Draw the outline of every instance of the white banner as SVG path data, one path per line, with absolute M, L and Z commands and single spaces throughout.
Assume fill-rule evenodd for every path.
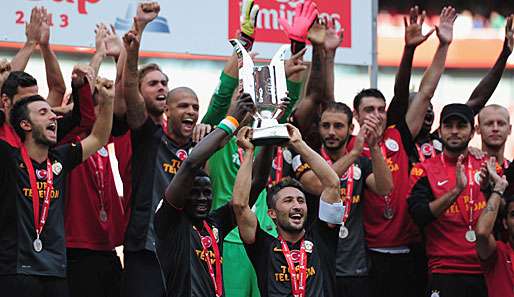
M 182 53 L 199 55 L 228 56 L 232 50 L 228 42 L 229 37 L 233 37 L 239 25 L 239 0 L 160 0 L 161 9 L 159 17 L 147 26 L 142 43 L 142 50 L 147 52 Z M 119 35 L 131 27 L 138 0 L 12 0 L 3 2 L 0 12 L 1 42 L 25 42 L 25 22 L 29 20 L 32 6 L 45 6 L 51 14 L 51 44 L 75 47 L 94 47 L 94 33 L 95 25 L 101 22 L 115 25 Z M 360 65 L 371 65 L 372 21 L 371 0 L 317 0 L 321 15 L 328 15 L 336 19 L 336 27 L 345 29 L 345 38 L 336 58 L 337 63 Z M 269 59 L 281 45 L 288 41 L 278 24 L 278 18 L 283 16 L 292 21 L 296 5 L 304 0 L 256 0 L 262 9 L 258 21 L 257 35 L 254 50 L 260 53 L 259 57 Z

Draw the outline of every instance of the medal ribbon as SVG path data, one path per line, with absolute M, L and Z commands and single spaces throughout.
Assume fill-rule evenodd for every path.
M 278 146 L 276 150 L 276 159 L 275 178 L 275 184 L 279 183 L 281 181 L 283 174 L 283 151 L 282 147 Z M 273 181 L 271 177 L 271 175 L 269 178 L 268 185 L 271 186 L 273 185 Z
M 282 250 L 290 271 L 292 290 L 293 296 L 298 297 L 304 297 L 306 289 L 306 282 L 307 274 L 306 276 L 307 266 L 307 256 L 304 244 L 304 240 L 301 241 L 299 270 L 297 274 L 291 255 L 289 248 L 285 240 L 279 235 L 279 239 L 281 243 Z
M 99 194 L 101 209 L 104 209 L 105 186 L 104 167 L 104 163 L 101 155 L 98 152 L 92 156 L 88 159 L 88 161 L 95 172 L 95 179 Z
M 464 222 L 468 224 L 468 229 L 473 231 L 473 225 L 474 219 L 473 215 L 474 211 L 474 206 L 475 202 L 473 196 L 473 189 L 474 185 L 473 178 L 473 168 L 471 162 L 471 156 L 468 155 L 467 170 L 468 181 L 468 185 L 469 201 L 468 200 L 469 208 L 469 215 L 466 211 L 464 199 L 457 199 L 457 203 L 459 207 L 459 211 L 461 214 Z M 441 153 L 441 160 L 445 169 L 446 169 L 446 164 L 444 158 L 443 153 Z
M 49 211 L 50 203 L 50 199 L 51 193 L 53 189 L 53 179 L 52 164 L 47 157 L 47 181 L 46 190 L 40 217 L 39 210 L 39 192 L 37 186 L 37 181 L 34 169 L 32 163 L 25 146 L 23 144 L 21 147 L 21 153 L 23 161 L 26 165 L 29 177 L 32 193 L 32 200 L 34 215 L 34 224 L 36 232 L 36 237 L 38 240 L 43 229 L 47 219 Z
M 417 143 L 415 144 L 417 149 L 420 162 L 422 162 L 426 160 L 426 158 L 422 151 L 421 152 L 421 148 Z M 432 144 L 431 147 L 432 147 L 431 156 L 432 158 L 436 156 L 435 153 L 435 149 Z
M 346 172 L 347 177 L 346 192 L 346 197 L 343 198 L 343 202 L 345 209 L 344 214 L 342 220 L 342 225 L 344 225 L 348 219 L 352 204 L 353 200 L 354 177 L 354 164 L 352 164 L 348 169 Z M 329 156 L 324 147 L 321 148 L 321 153 L 323 157 L 329 165 L 332 165 L 333 163 Z
M 203 222 L 204 227 L 207 231 L 211 240 L 212 246 L 215 256 L 216 273 L 214 273 L 214 269 L 209 256 L 209 252 L 208 248 L 201 239 L 203 238 L 195 227 L 194 229 L 197 233 L 200 239 L 202 245 L 205 262 L 207 263 L 208 270 L 215 289 L 216 297 L 220 297 L 223 292 L 222 276 L 221 267 L 221 260 L 219 248 L 212 230 L 205 220 Z
M 384 142 L 381 141 L 379 145 L 383 156 L 387 164 L 387 151 Z M 383 196 L 384 198 L 385 205 L 385 209 L 391 209 L 391 199 L 390 194 Z

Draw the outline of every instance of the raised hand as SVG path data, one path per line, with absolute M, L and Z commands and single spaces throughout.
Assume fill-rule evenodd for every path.
M 106 51 L 105 41 L 105 37 L 106 39 L 108 29 L 107 28 L 103 23 L 100 23 L 96 25 L 95 34 L 95 45 L 96 53 L 104 55 L 106 55 L 107 49 Z
M 10 62 L 6 59 L 0 59 L 0 89 L 1 87 L 9 75 L 11 71 L 11 66 Z M 0 106 L 1 108 L 1 104 Z
M 366 136 L 367 132 L 367 128 L 363 125 L 364 126 L 359 129 L 359 133 L 355 136 L 355 141 L 352 150 L 356 155 L 360 155 L 362 153 L 364 146 Z
M 426 12 L 424 9 L 420 15 L 419 10 L 419 6 L 414 6 L 416 7 L 411 8 L 409 14 L 409 19 L 406 17 L 404 17 L 405 33 L 405 45 L 408 47 L 416 47 L 426 41 L 435 30 L 436 29 L 432 29 L 425 35 L 422 34 L 422 28 L 424 21 L 426 17 Z
M 331 21 L 327 20 L 328 29 L 327 29 L 324 42 L 324 46 L 327 51 L 335 51 L 341 44 L 343 40 L 343 37 L 344 29 L 341 28 L 338 32 L 335 27 L 335 20 L 333 17 Z
M 129 31 L 124 35 L 123 40 L 124 46 L 127 52 L 137 52 L 139 51 L 140 43 L 139 26 L 136 22 L 133 29 Z
M 279 22 L 289 39 L 304 43 L 306 42 L 309 29 L 318 15 L 318 10 L 316 4 L 310 0 L 306 0 L 305 2 L 298 4 L 295 10 L 295 16 L 292 25 L 289 24 L 287 18 L 283 17 L 279 19 Z
M 377 146 L 380 139 L 381 129 L 383 125 L 383 119 L 380 118 L 372 114 L 369 114 L 364 121 L 363 129 L 364 128 L 365 129 L 365 133 L 364 137 L 365 141 L 371 149 L 372 146 L 373 147 Z
M 501 177 L 498 174 L 496 170 L 497 165 L 496 158 L 491 156 L 487 162 L 486 162 L 488 174 L 493 185 L 493 190 L 495 191 L 504 192 L 508 185 L 508 181 L 507 181 L 505 176 Z
M 108 103 L 112 101 L 113 101 L 114 97 L 115 90 L 113 81 L 105 78 L 98 77 L 96 83 L 96 88 L 98 91 L 97 100 L 98 104 Z
M 463 163 L 464 157 L 465 156 L 461 155 L 458 158 L 456 166 L 456 186 L 455 186 L 459 192 L 463 190 L 467 185 L 468 181 Z
M 289 135 L 289 146 L 290 144 L 293 148 L 301 142 L 302 142 L 302 136 L 298 128 L 294 126 L 291 124 L 287 123 L 286 125 Z
M 514 14 L 509 15 L 506 20 L 505 33 L 505 40 L 506 44 L 510 51 L 511 52 L 513 51 L 514 47 L 514 30 L 513 26 Z
M 81 87 L 85 84 L 86 80 L 87 79 L 91 87 L 93 88 L 93 84 L 95 83 L 94 78 L 95 77 L 94 70 L 90 65 L 84 64 L 78 64 L 74 66 L 72 73 L 72 86 L 76 88 L 80 88 Z
M 106 51 L 106 55 L 111 57 L 118 58 L 120 55 L 122 50 L 123 44 L 121 40 L 116 34 L 116 33 L 115 29 L 113 25 L 110 25 L 111 29 L 112 30 L 106 30 L 105 45 Z
M 40 34 L 39 45 L 42 46 L 47 46 L 49 45 L 50 33 L 50 23 L 49 25 L 50 20 L 46 8 L 41 8 L 41 19 Z
M 254 38 L 256 24 L 257 18 L 259 11 L 259 6 L 254 3 L 254 0 L 243 0 L 241 9 L 240 22 L 241 26 L 240 27 L 242 33 L 249 37 Z
M 235 118 L 240 122 L 238 123 L 242 123 L 248 113 L 253 114 L 255 111 L 255 106 L 251 96 L 247 93 L 244 93 L 238 97 L 236 104 L 236 107 L 232 113 L 231 116 Z
M 288 97 L 286 97 L 281 99 L 281 102 L 278 109 L 277 110 L 278 114 L 276 115 L 276 119 L 280 121 L 285 114 L 285 112 L 289 106 L 291 102 L 291 99 Z
M 252 142 L 251 141 L 253 134 L 253 129 L 247 126 L 244 126 L 238 131 L 237 136 L 237 143 L 239 147 L 246 151 L 249 150 L 254 150 L 254 146 Z
M 311 27 L 308 32 L 308 36 L 307 37 L 312 44 L 315 45 L 324 45 L 326 34 L 326 32 L 328 28 L 327 19 L 322 17 L 318 17 Z
M 137 10 L 136 16 L 134 18 L 134 24 L 136 24 L 142 29 L 149 23 L 155 19 L 158 15 L 160 11 L 160 5 L 156 2 L 146 2 L 142 3 L 139 3 Z
M 195 125 L 194 129 L 193 127 L 192 142 L 197 143 L 199 143 L 206 135 L 210 133 L 212 129 L 211 125 L 207 124 L 199 123 Z
M 489 178 L 490 178 L 487 166 L 487 160 L 486 162 L 482 162 L 480 169 L 480 174 L 479 172 L 480 180 L 480 186 L 481 190 L 485 190 L 489 184 Z
M 43 9 L 38 7 L 34 7 L 31 12 L 30 21 L 31 22 L 26 23 L 25 31 L 26 39 L 27 37 L 27 42 L 30 43 L 35 44 L 39 42 L 41 38 L 41 31 L 40 31 L 42 23 L 42 16 L 43 18 L 42 11 Z
M 439 26 L 436 26 L 437 35 L 439 39 L 441 44 L 449 45 L 453 39 L 453 25 L 457 16 L 456 10 L 453 7 L 449 6 L 448 7 L 444 7 L 441 13 Z
M 285 62 L 285 69 L 286 77 L 291 80 L 291 76 L 298 74 L 307 69 L 307 66 L 303 64 L 303 57 L 307 49 L 305 48 L 293 55 L 287 60 Z

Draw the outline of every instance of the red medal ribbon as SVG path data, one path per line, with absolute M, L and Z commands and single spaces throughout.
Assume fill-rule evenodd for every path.
M 23 144 L 21 147 L 21 153 L 23 161 L 26 165 L 29 177 L 32 193 L 32 200 L 34 215 L 34 224 L 36 232 L 36 238 L 39 238 L 41 234 L 47 219 L 49 211 L 51 193 L 53 189 L 53 176 L 52 165 L 49 159 L 47 159 L 47 181 L 46 190 L 40 217 L 39 210 L 39 192 L 37 186 L 37 181 L 34 169 L 32 163 L 25 146 Z
M 222 277 L 221 264 L 221 260 L 219 248 L 215 237 L 212 230 L 205 220 L 203 222 L 204 228 L 208 231 L 212 246 L 215 256 L 216 274 L 214 272 L 213 266 L 210 260 L 208 246 L 202 241 L 202 237 L 197 229 L 194 226 L 193 228 L 197 233 L 200 239 L 202 245 L 205 262 L 207 263 L 208 270 L 215 289 L 216 297 L 222 296 L 223 290 Z
M 468 180 L 468 184 L 469 202 L 468 200 L 469 208 L 469 214 L 466 212 L 464 199 L 458 199 L 456 200 L 459 207 L 459 211 L 461 214 L 464 222 L 468 224 L 468 229 L 473 231 L 473 225 L 474 219 L 473 215 L 474 211 L 474 206 L 475 202 L 473 196 L 474 179 L 473 172 L 473 168 L 471 162 L 471 156 L 468 155 L 467 170 Z M 444 155 L 445 154 L 441 153 L 441 160 L 445 169 L 446 169 L 446 164 L 444 159 Z
M 348 219 L 352 204 L 353 200 L 354 176 L 354 164 L 352 164 L 348 169 L 346 172 L 347 177 L 346 192 L 346 197 L 344 197 L 343 202 L 345 209 L 342 221 L 342 225 L 344 225 Z M 333 163 L 329 156 L 324 147 L 321 148 L 321 153 L 323 157 L 329 165 L 332 165 Z
M 98 189 L 99 196 L 100 200 L 101 209 L 104 209 L 105 186 L 104 167 L 104 163 L 101 155 L 97 152 L 97 153 L 88 158 L 88 161 L 95 172 L 95 183 Z
M 289 248 L 285 240 L 279 235 L 278 239 L 279 239 L 281 243 L 282 251 L 287 262 L 291 278 L 292 292 L 294 297 L 304 297 L 306 289 L 307 267 L 307 255 L 305 249 L 304 241 L 303 238 L 301 242 L 300 253 L 300 257 L 299 270 L 297 273 L 294 265 Z
M 383 156 L 387 163 L 387 151 L 385 145 L 383 141 L 382 140 L 379 144 L 381 151 Z M 383 196 L 384 198 L 385 205 L 385 209 L 391 209 L 391 197 L 389 196 L 390 194 Z

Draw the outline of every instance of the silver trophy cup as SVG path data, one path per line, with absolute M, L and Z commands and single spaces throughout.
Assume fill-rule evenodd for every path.
M 282 99 L 287 96 L 287 88 L 284 61 L 285 53 L 289 46 L 285 45 L 281 47 L 272 59 L 270 64 L 266 66 L 254 66 L 253 60 L 246 50 L 238 40 L 234 39 L 229 40 L 234 47 L 238 56 L 240 86 L 242 87 L 243 92 L 250 94 L 256 106 L 257 111 L 254 117 L 253 132 L 252 142 L 258 146 L 264 145 L 283 144 L 289 140 L 289 135 L 287 128 L 284 124 L 279 124 L 277 118 L 282 112 L 281 107 Z

